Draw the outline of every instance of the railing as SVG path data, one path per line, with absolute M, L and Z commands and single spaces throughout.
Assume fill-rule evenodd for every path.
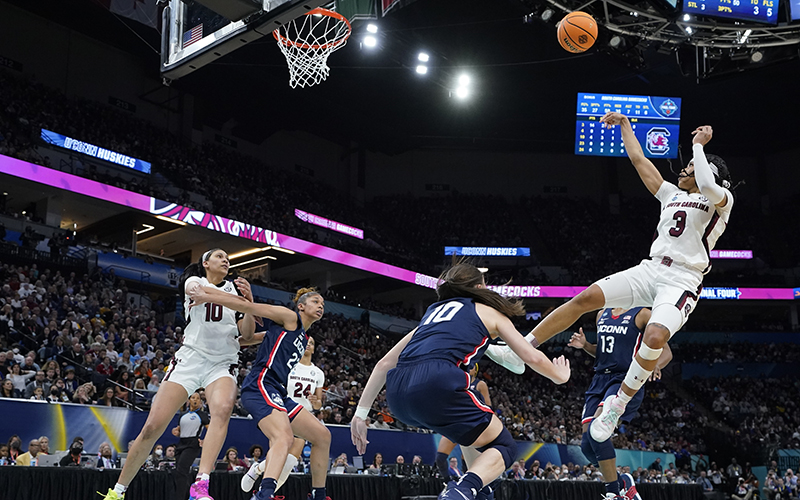
M 89 266 L 86 259 L 81 259 L 64 255 L 41 251 L 31 248 L 24 247 L 5 242 L 0 242 L 0 255 L 11 257 L 39 264 L 44 263 L 49 263 L 71 267 L 85 269 Z
M 150 283 L 150 279 L 151 275 L 149 272 L 134 268 L 130 267 L 122 266 L 115 264 L 113 264 L 103 268 L 103 272 L 106 273 L 112 269 L 118 269 L 132 272 L 134 274 L 139 273 L 140 277 L 139 281 L 143 283 Z

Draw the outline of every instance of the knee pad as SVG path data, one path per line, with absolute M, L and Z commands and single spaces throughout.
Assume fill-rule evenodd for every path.
M 638 353 L 643 359 L 648 360 L 657 360 L 660 356 L 663 351 L 663 348 L 655 349 L 650 348 L 646 343 L 642 342 L 639 348 Z
M 517 451 L 517 445 L 510 433 L 505 427 L 503 429 L 496 439 L 487 445 L 476 449 L 482 453 L 491 448 L 497 449 L 502 455 L 506 469 L 510 467 L 515 462 Z
M 581 443 L 581 450 L 586 458 L 590 461 L 589 462 L 595 465 L 598 465 L 598 461 L 590 440 L 592 439 L 588 431 L 583 433 Z
M 616 458 L 615 450 L 611 439 L 608 439 L 602 443 L 595 440 L 591 437 L 591 433 L 587 431 L 588 438 L 591 446 L 594 452 L 595 457 L 598 462 Z

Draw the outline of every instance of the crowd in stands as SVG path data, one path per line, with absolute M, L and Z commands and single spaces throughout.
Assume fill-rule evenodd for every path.
M 185 143 L 150 123 L 106 105 L 82 99 L 65 97 L 61 91 L 0 71 L 0 153 L 47 166 L 50 160 L 35 149 L 41 143 L 40 130 L 44 128 L 152 162 L 157 175 L 139 178 L 108 177 L 90 166 L 75 173 L 117 186 L 203 210 L 432 275 L 443 262 L 444 245 L 535 246 L 535 258 L 504 271 L 503 278 L 513 279 L 516 284 L 583 284 L 628 267 L 647 256 L 650 240 L 649 228 L 654 226 L 658 212 L 657 203 L 646 198 L 623 198 L 614 213 L 591 200 L 557 196 L 525 198 L 512 202 L 497 195 L 452 194 L 429 198 L 398 195 L 374 198 L 364 207 L 326 185 L 307 176 L 272 167 L 262 161 L 218 145 Z M 747 200 L 737 200 L 737 214 L 724 238 L 726 247 L 753 249 L 757 257 L 780 267 L 797 266 L 800 236 L 791 231 L 777 241 L 772 236 L 778 222 L 764 215 L 761 205 L 749 206 Z M 295 207 L 365 230 L 365 241 L 316 228 L 294 217 Z M 741 271 L 720 273 L 718 277 L 733 282 L 774 278 Z M 542 265 L 559 266 L 570 271 L 554 279 L 541 271 Z M 772 209 L 795 213 L 800 202 L 790 198 Z M 169 196 L 161 178 L 180 190 L 179 196 Z M 245 198 L 257 203 L 241 203 Z

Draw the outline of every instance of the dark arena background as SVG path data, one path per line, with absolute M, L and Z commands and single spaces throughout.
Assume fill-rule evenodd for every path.
M 308 331 L 317 343 L 311 362 L 325 375 L 316 417 L 331 433 L 326 495 L 333 500 L 435 499 L 452 476 L 465 473 L 460 446 L 450 452 L 457 470 L 435 466 L 440 434 L 402 422 L 381 391 L 368 413 L 369 443 L 363 456 L 352 445 L 350 427 L 363 390 L 378 361 L 419 322 L 436 299 L 437 278 L 458 257 L 479 268 L 491 290 L 523 302 L 526 313 L 513 321 L 523 336 L 595 281 L 646 260 L 661 209 L 631 165 L 617 128 L 602 130 L 599 120 L 607 110 L 628 115 L 645 154 L 670 183 L 692 158 L 692 130 L 710 124 L 714 134 L 704 151 L 722 156 L 729 167 L 735 203 L 690 319 L 669 342 L 673 356 L 658 380 L 647 382 L 639 413 L 611 436 L 619 474 L 630 474 L 637 487 L 619 491 L 628 500 L 783 500 L 800 496 L 795 472 L 800 465 L 800 167 L 800 2 L 796 0 L 343 0 L 328 4 L 323 0 L 0 0 L 0 499 L 99 500 L 114 486 L 185 335 L 187 321 L 179 287 L 182 270 L 215 247 L 227 252 L 231 274 L 249 280 L 255 301 L 292 308 L 295 291 L 313 285 L 325 299 L 325 315 Z M 581 448 L 584 398 L 594 375 L 592 355 L 567 343 L 579 329 L 601 352 L 614 347 L 598 336 L 594 311 L 537 348 L 551 359 L 564 355 L 572 367 L 568 383 L 555 385 L 529 368 L 519 376 L 483 357 L 476 377 L 486 383 L 494 412 L 517 443 L 515 461 L 493 490 L 497 500 L 590 499 L 606 496 L 603 476 Z M 269 442 L 237 396 L 225 439 L 203 500 L 251 499 L 239 486 L 243 474 L 269 450 Z M 124 495 L 127 500 L 187 500 L 176 481 L 178 412 Z M 597 33 L 593 46 L 580 54 L 564 50 L 557 37 L 557 23 L 572 10 L 592 15 Z M 305 500 L 312 490 L 307 444 L 277 498 Z M 243 347 L 231 372 L 240 388 L 256 362 L 257 347 Z M 312 28 L 313 42 L 303 38 L 303 23 L 336 23 L 335 29 Z

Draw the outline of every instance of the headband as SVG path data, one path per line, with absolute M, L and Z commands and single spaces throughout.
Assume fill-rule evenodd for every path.
M 720 177 L 719 175 L 719 171 L 718 167 L 711 162 L 707 162 L 712 172 L 718 177 Z M 731 184 L 728 180 L 720 178 L 722 182 L 722 186 L 725 188 L 730 188 Z
M 205 252 L 202 257 L 201 262 L 203 262 L 207 261 L 210 257 L 213 251 L 214 250 L 210 250 L 206 252 Z

